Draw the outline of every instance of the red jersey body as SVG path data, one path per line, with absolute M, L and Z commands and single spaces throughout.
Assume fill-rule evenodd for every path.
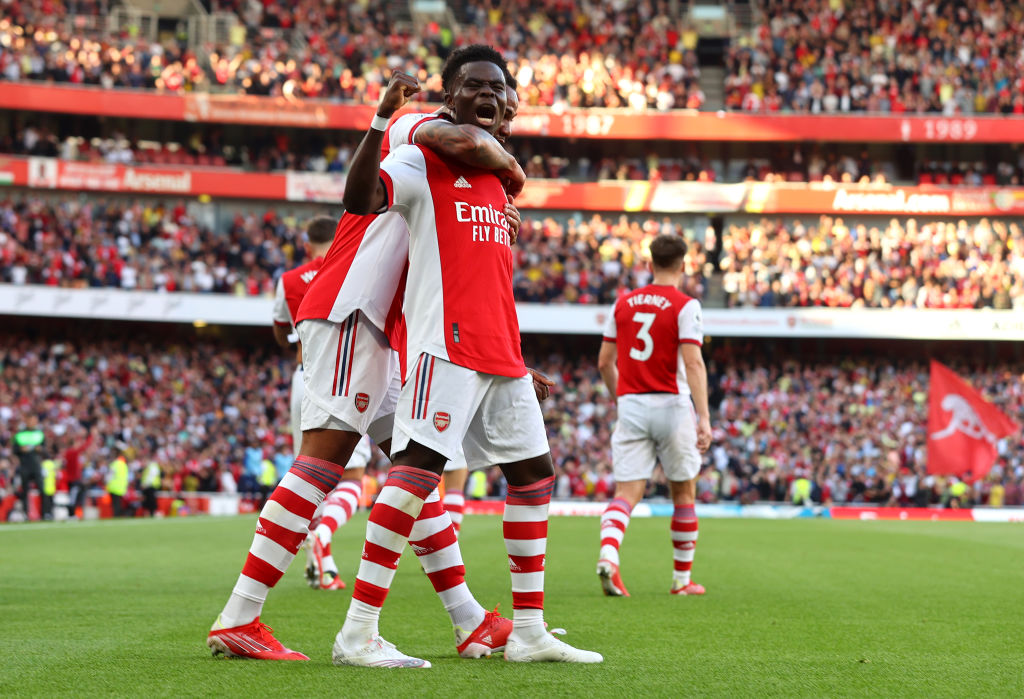
M 426 353 L 482 373 L 513 377 L 526 376 L 512 285 L 512 262 L 510 226 L 503 212 L 508 198 L 495 174 L 443 159 L 429 149 L 418 146 L 402 146 L 381 164 L 381 175 L 388 192 L 389 211 L 403 215 L 409 226 L 409 267 L 404 309 L 408 334 L 408 353 L 411 358 Z
M 703 335 L 700 303 L 672 286 L 651 284 L 629 293 L 619 298 L 605 328 L 603 341 L 616 343 L 618 373 L 617 395 L 644 393 L 670 393 L 689 395 L 689 390 L 679 349 L 680 343 L 702 344 Z
M 299 309 L 296 320 L 319 319 L 340 323 L 357 310 L 361 310 L 374 325 L 387 334 L 393 349 L 404 348 L 404 329 L 401 318 L 402 294 L 408 255 L 408 226 L 398 213 L 388 212 L 383 214 L 357 215 L 346 213 L 340 219 L 332 245 L 327 254 L 320 272 Z M 435 114 L 407 114 L 396 120 L 387 130 L 382 148 L 382 159 L 398 146 L 412 142 L 419 125 L 442 117 Z
M 294 328 L 300 304 L 313 280 L 317 275 L 323 264 L 325 258 L 319 257 L 284 273 L 280 278 L 276 289 L 273 315 L 275 324 Z

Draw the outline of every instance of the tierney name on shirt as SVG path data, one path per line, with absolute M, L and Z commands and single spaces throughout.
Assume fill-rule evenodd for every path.
M 457 221 L 462 222 L 472 223 L 472 241 L 477 242 L 492 242 L 511 246 L 510 226 L 504 213 L 489 205 L 483 206 L 454 201 Z
M 662 296 L 654 294 L 637 294 L 629 297 L 627 302 L 630 306 L 651 305 L 664 309 L 669 308 L 671 303 L 668 299 Z

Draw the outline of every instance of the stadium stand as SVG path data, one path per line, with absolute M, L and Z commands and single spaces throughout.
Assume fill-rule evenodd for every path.
M 907 1 L 871 5 L 853 2 L 820 3 L 813 0 L 763 0 L 757 4 L 762 18 L 747 41 L 731 47 L 727 55 L 726 108 L 756 112 L 788 110 L 811 113 L 864 112 L 971 114 L 979 113 L 1024 114 L 1024 94 L 1020 93 L 1021 65 L 1016 58 L 1022 18 L 1016 5 L 971 0 L 961 3 L 924 4 Z
M 129 460 L 136 481 L 148 460 L 156 459 L 164 471 L 164 490 L 171 492 L 256 492 L 248 451 L 256 449 L 257 459 L 281 457 L 290 466 L 290 433 L 287 423 L 291 361 L 252 331 L 244 350 L 237 340 L 188 341 L 185 335 L 162 343 L 158 335 L 121 328 L 109 340 L 90 339 L 96 332 L 75 333 L 65 340 L 4 335 L 0 344 L 0 496 L 12 493 L 15 465 L 9 438 L 28 414 L 39 415 L 56 458 L 90 431 L 97 439 L 84 458 L 84 477 L 98 497 L 118 440 L 130 445 Z M 927 365 L 910 359 L 887 360 L 876 356 L 853 360 L 811 360 L 794 356 L 752 361 L 740 346 L 725 345 L 709 353 L 709 379 L 717 441 L 705 458 L 700 489 L 703 501 L 792 502 L 791 481 L 804 474 L 813 480 L 813 502 L 919 505 L 946 504 L 950 480 L 925 473 Z M 557 474 L 556 497 L 605 500 L 611 491 L 610 433 L 616 409 L 602 382 L 589 343 L 576 343 L 569 352 L 542 355 L 533 362 L 558 383 L 544 410 Z M 998 464 L 987 477 L 971 483 L 970 504 L 1024 505 L 1024 444 L 1006 439 Z M 1003 361 L 962 365 L 972 382 L 1018 420 L 1024 420 L 1024 364 Z M 504 484 L 498 469 L 488 471 L 489 495 L 502 495 Z M 649 486 L 649 496 L 665 496 L 667 485 L 660 475 Z M 387 463 L 378 454 L 375 473 L 383 477 Z
M 503 50 L 518 80 L 522 109 L 513 148 L 533 182 L 521 198 L 525 224 L 514 252 L 516 300 L 599 317 L 624 289 L 646 282 L 646 246 L 657 233 L 674 232 L 690 241 L 687 290 L 709 309 L 786 314 L 778 336 L 801 326 L 800 306 L 855 315 L 858 308 L 941 309 L 993 313 L 1024 310 L 1023 152 L 1014 142 L 1023 105 L 1020 65 L 1012 60 L 1023 17 L 1014 6 L 970 0 L 961 4 L 754 1 L 750 27 L 736 6 L 724 54 L 709 52 L 709 40 L 666 2 L 530 0 L 449 3 L 461 24 L 413 23 L 382 2 L 341 3 L 212 0 L 204 5 L 224 31 L 206 36 L 182 17 L 153 27 L 91 0 L 13 0 L 0 18 L 0 86 L 29 90 L 33 100 L 0 108 L 0 284 L 167 292 L 191 291 L 259 299 L 270 295 L 280 272 L 303 261 L 302 223 L 326 209 L 335 216 L 349 157 L 392 69 L 417 73 L 430 104 L 441 99 L 437 69 L 452 46 L 482 40 Z M 284 455 L 290 450 L 283 421 L 291 365 L 258 339 L 241 352 L 231 330 L 157 341 L 152 330 L 115 329 L 102 339 L 72 320 L 61 338 L 7 335 L 0 347 L 0 489 L 10 490 L 13 471 L 8 435 L 26 411 L 47 416 L 54 444 L 62 450 L 88 430 L 98 434 L 87 472 L 97 485 L 119 440 L 131 444 L 133 469 L 161 458 L 170 492 L 254 487 L 245 460 Z M 815 503 L 946 504 L 949 481 L 924 473 L 925 357 L 936 349 L 846 358 L 763 353 L 775 341 L 759 339 L 739 350 L 740 340 L 708 348 L 717 439 L 700 480 L 703 500 L 788 502 L 798 473 L 813 478 Z M 557 496 L 602 499 L 611 489 L 608 437 L 615 416 L 586 343 L 561 342 L 535 363 L 559 379 L 560 388 L 545 409 L 558 470 Z M 961 370 L 1019 421 L 1023 416 L 1019 355 L 991 357 L 957 349 Z M 1022 447 L 1008 443 L 990 477 L 972 484 L 972 503 L 1022 505 Z M 489 494 L 501 495 L 500 475 L 490 472 Z M 665 495 L 665 480 L 654 479 L 649 495 Z M 65 103 L 70 94 L 90 96 L 80 106 Z
M 814 226 L 797 221 L 768 220 L 728 226 L 723 235 L 723 249 L 719 264 L 724 273 L 723 282 L 729 306 L 791 306 L 1024 309 L 1024 258 L 1021 254 L 1024 237 L 1018 221 L 946 221 L 890 220 L 885 224 L 849 224 L 839 217 L 821 216 Z

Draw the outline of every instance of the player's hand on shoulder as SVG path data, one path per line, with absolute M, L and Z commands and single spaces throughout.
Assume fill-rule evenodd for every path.
M 522 192 L 526 182 L 526 175 L 519 163 L 512 159 L 512 166 L 499 174 L 507 194 L 514 198 Z
M 514 205 L 512 195 L 507 195 L 508 202 L 505 206 L 504 213 L 510 227 L 510 233 L 511 243 L 515 244 L 517 240 L 522 221 L 520 212 Z
M 555 382 L 544 374 L 532 368 L 527 368 L 532 379 L 535 392 L 539 401 L 543 401 L 550 396 L 550 389 L 554 386 Z
M 416 77 L 400 71 L 393 71 L 389 83 L 377 109 L 377 114 L 383 117 L 388 118 L 408 103 L 412 96 L 420 91 L 421 87 Z

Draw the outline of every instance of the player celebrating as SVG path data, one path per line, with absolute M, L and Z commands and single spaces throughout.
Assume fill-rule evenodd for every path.
M 541 411 L 520 350 L 520 337 L 513 295 L 510 223 L 503 211 L 510 197 L 493 173 L 471 168 L 419 146 L 402 146 L 381 164 L 371 158 L 354 158 L 349 177 L 360 184 L 345 191 L 345 208 L 362 213 L 387 209 L 403 216 L 410 227 L 409 268 L 404 308 L 408 329 L 409 372 L 396 407 L 392 447 L 394 464 L 370 514 L 364 551 L 345 623 L 335 639 L 335 663 L 362 665 L 361 651 L 378 633 L 378 620 L 402 552 L 427 497 L 434 492 L 444 466 L 463 447 L 470 463 L 499 463 L 509 484 L 503 526 L 512 579 L 514 626 L 504 649 L 507 661 L 602 662 L 601 654 L 575 649 L 545 631 L 543 616 L 543 579 L 548 513 L 554 478 Z M 443 74 L 446 105 L 457 121 L 496 131 L 507 105 L 501 55 L 480 46 L 471 60 L 447 67 Z M 428 662 L 406 656 L 403 667 L 428 667 Z
M 401 298 L 407 255 L 408 231 L 400 215 L 358 216 L 346 212 L 339 223 L 335 239 L 295 318 L 304 353 L 303 438 L 299 456 L 264 508 L 246 563 L 227 604 L 208 635 L 207 644 L 216 653 L 260 659 L 307 660 L 307 656 L 283 647 L 259 617 L 269 591 L 281 578 L 303 541 L 316 508 L 339 481 L 356 444 L 368 433 L 387 453 L 400 383 L 399 358 L 393 348 L 402 347 Z M 477 126 L 452 124 L 436 114 L 406 115 L 388 127 L 387 120 L 407 100 L 406 90 L 417 90 L 415 78 L 395 73 L 370 130 L 353 159 L 376 158 L 401 142 L 425 143 L 450 157 L 464 159 L 470 166 L 496 171 L 517 193 L 526 179 L 521 168 L 490 134 Z M 473 597 L 464 581 L 465 571 L 450 518 L 436 497 L 422 511 L 424 545 L 413 547 L 452 620 L 460 656 L 478 657 L 503 648 L 512 625 L 494 612 L 486 612 Z M 378 636 L 372 636 L 361 649 L 363 664 L 391 664 L 408 659 Z M 518 224 L 518 213 L 510 206 L 504 214 Z M 359 188 L 358 178 L 349 176 L 348 189 Z M 386 146 L 381 143 L 386 128 L 389 138 Z M 364 148 L 368 138 L 375 144 Z
M 618 421 L 612 437 L 613 471 L 616 483 L 615 494 L 601 518 L 601 545 L 597 570 L 606 596 L 630 596 L 619 575 L 619 549 L 633 508 L 642 499 L 646 483 L 659 459 L 669 481 L 674 507 L 671 529 L 674 552 L 673 595 L 704 595 L 704 587 L 689 580 L 697 537 L 698 524 L 695 512 L 696 477 L 700 469 L 700 455 L 711 443 L 706 370 L 700 351 L 703 337 L 700 302 L 679 291 L 687 244 L 676 235 L 660 235 L 652 241 L 650 248 L 653 283 L 619 298 L 606 326 L 598 360 L 599 369 L 609 390 L 617 396 Z
M 443 476 L 444 497 L 442 502 L 445 509 L 450 515 L 457 537 L 460 532 L 464 514 L 465 504 L 464 491 L 470 470 L 461 448 L 459 453 L 445 465 Z M 507 140 L 511 135 L 511 125 L 518 111 L 519 101 L 515 86 L 515 80 L 510 74 L 506 74 L 506 106 L 504 118 L 496 136 L 497 140 L 507 146 Z M 530 369 L 538 399 L 542 401 L 548 397 L 550 389 L 554 384 L 552 380 L 540 373 Z M 477 465 L 472 469 L 487 468 L 489 464 Z

